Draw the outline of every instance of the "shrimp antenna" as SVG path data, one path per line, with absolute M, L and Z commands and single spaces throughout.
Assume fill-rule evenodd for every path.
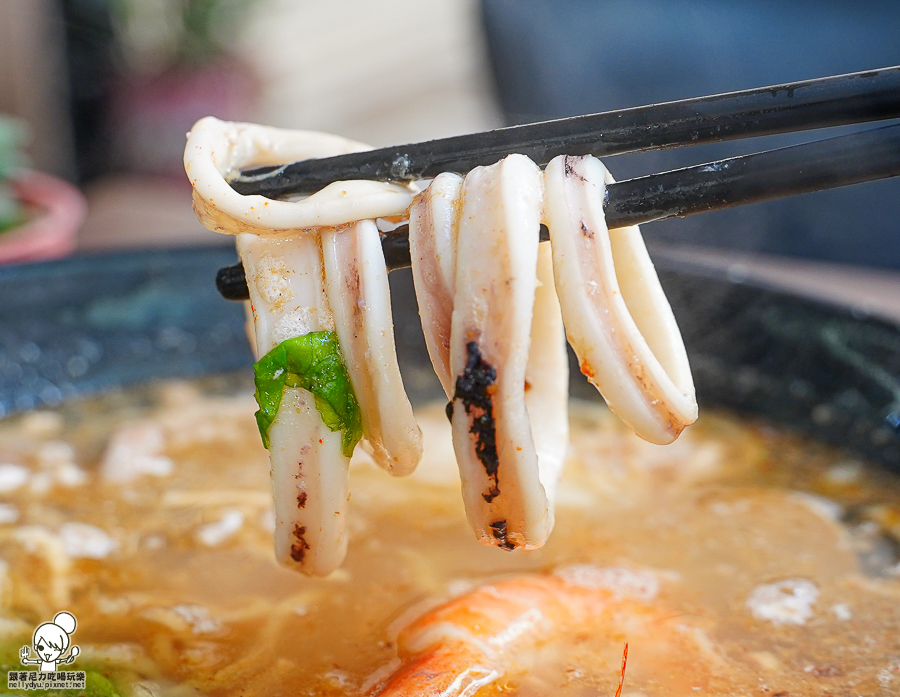
M 626 641 L 624 648 L 621 669 L 620 676 L 617 689 L 614 697 L 621 697 L 621 694 L 624 683 L 628 651 L 628 644 Z

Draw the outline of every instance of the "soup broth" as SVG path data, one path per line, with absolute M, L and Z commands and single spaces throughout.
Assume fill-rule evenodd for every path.
M 506 659 L 508 671 L 478 695 L 610 695 L 616 691 L 624 642 L 630 643 L 623 695 L 890 695 L 900 693 L 900 480 L 843 453 L 735 416 L 707 413 L 672 446 L 654 446 L 639 440 L 601 405 L 573 402 L 570 454 L 558 495 L 555 531 L 542 550 L 509 552 L 479 545 L 466 522 L 443 404 L 419 409 L 417 416 L 425 436 L 425 457 L 413 476 L 393 479 L 359 452 L 351 464 L 350 544 L 344 567 L 325 579 L 308 578 L 277 566 L 272 551 L 273 518 L 267 458 L 255 427 L 253 398 L 207 383 L 170 383 L 11 418 L 0 424 L 0 657 L 3 671 L 35 670 L 18 662 L 20 648 L 31 644 L 33 628 L 65 609 L 79 620 L 71 639 L 82 651 L 74 663 L 56 670 L 87 670 L 88 694 L 255 696 L 364 694 L 380 685 L 397 666 L 397 636 L 404 626 L 446 601 L 493 582 L 562 574 L 640 607 L 648 621 L 639 627 L 626 605 L 602 622 L 564 622 Z

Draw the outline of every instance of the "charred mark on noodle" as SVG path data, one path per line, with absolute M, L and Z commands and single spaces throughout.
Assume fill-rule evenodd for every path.
M 490 524 L 490 526 L 492 533 L 500 548 L 507 550 L 512 550 L 516 547 L 508 538 L 508 526 L 506 520 L 499 520 Z
M 472 424 L 469 432 L 476 436 L 475 452 L 489 478 L 493 479 L 493 484 L 487 492 L 481 495 L 489 503 L 500 494 L 498 477 L 499 461 L 496 440 L 496 425 L 493 413 L 492 395 L 495 390 L 496 370 L 492 365 L 485 361 L 477 342 L 471 341 L 466 344 L 467 359 L 463 374 L 457 377 L 453 399 L 461 401 L 468 415 L 472 417 Z M 451 407 L 448 415 L 453 416 Z
M 291 547 L 290 552 L 291 558 L 296 562 L 301 563 L 305 556 L 306 551 L 310 549 L 309 544 L 305 541 L 306 526 L 295 525 L 293 530 L 294 542 Z
M 572 156 L 564 156 L 564 171 L 566 177 L 574 177 L 582 181 L 586 181 L 584 177 L 576 172 L 574 168 L 574 164 L 575 158 Z

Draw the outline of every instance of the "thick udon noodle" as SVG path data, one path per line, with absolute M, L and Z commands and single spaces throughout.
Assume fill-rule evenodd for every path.
M 430 358 L 446 392 L 464 503 L 472 530 L 482 543 L 508 550 L 541 548 L 554 526 L 555 491 L 568 447 L 566 338 L 586 375 L 613 411 L 641 437 L 656 444 L 670 443 L 698 416 L 694 387 L 682 338 L 637 227 L 608 231 L 602 204 L 611 176 L 597 158 L 559 156 L 542 170 L 525 155 L 510 154 L 493 165 L 475 168 L 464 177 L 442 174 L 417 196 L 395 184 L 366 181 L 337 182 L 297 202 L 239 195 L 226 183 L 230 172 L 245 167 L 357 150 L 361 145 L 330 136 L 207 119 L 201 119 L 188 135 L 184 166 L 194 188 L 194 208 L 210 230 L 235 235 L 247 282 L 258 362 L 254 365 L 260 434 L 270 455 L 275 506 L 275 550 L 283 564 L 312 575 L 326 575 L 340 566 L 347 549 L 348 463 L 357 442 L 390 473 L 403 477 L 413 471 L 422 455 L 421 435 L 402 383 L 395 350 L 387 274 L 376 217 L 408 217 L 413 276 Z M 541 223 L 549 228 L 550 244 L 539 245 Z

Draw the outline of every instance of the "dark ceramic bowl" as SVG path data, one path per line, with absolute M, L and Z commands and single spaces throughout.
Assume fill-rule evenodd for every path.
M 243 307 L 218 296 L 213 283 L 217 269 L 236 260 L 230 249 L 206 248 L 81 256 L 55 262 L 0 268 L 0 296 L 7 299 L 0 310 L 0 415 L 57 404 L 73 397 L 160 379 L 250 371 L 251 355 L 245 335 Z M 820 303 L 681 262 L 655 254 L 656 265 L 686 340 L 701 406 L 723 406 L 741 413 L 750 413 L 865 456 L 900 473 L 900 327 L 851 308 Z M 406 384 L 414 402 L 442 396 L 426 356 L 409 272 L 391 274 L 398 350 Z M 578 397 L 596 397 L 596 393 L 574 369 L 571 392 Z

